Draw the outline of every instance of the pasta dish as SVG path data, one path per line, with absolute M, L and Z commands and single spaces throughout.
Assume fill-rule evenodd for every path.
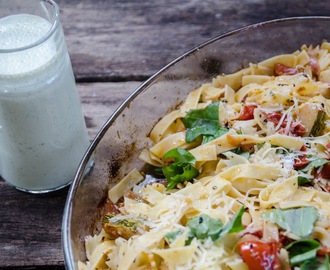
M 330 43 L 324 42 L 318 46 L 304 45 L 293 53 L 278 55 L 257 63 L 253 63 L 233 74 L 220 74 L 210 82 L 202 85 L 188 94 L 182 104 L 159 120 L 150 133 L 151 147 L 142 151 L 139 158 L 153 168 L 148 172 L 141 172 L 134 168 L 117 184 L 109 190 L 105 210 L 102 230 L 99 234 L 86 237 L 85 242 L 87 262 L 78 262 L 79 270 L 96 269 L 113 269 L 126 270 L 159 269 L 163 270 L 204 269 L 248 270 L 329 269 L 330 239 L 330 51 Z

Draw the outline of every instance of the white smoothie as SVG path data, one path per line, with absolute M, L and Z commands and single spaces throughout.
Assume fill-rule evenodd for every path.
M 19 51 L 11 53 L 3 53 L 2 49 L 12 49 L 29 45 L 39 40 L 50 30 L 51 24 L 46 20 L 40 17 L 24 14 L 19 14 L 0 19 L 0 173 L 3 178 L 17 188 L 33 192 L 43 192 L 56 189 L 67 184 L 72 181 L 77 168 L 89 144 L 89 140 L 81 110 L 79 98 L 76 88 L 70 61 L 63 38 L 57 39 L 51 38 L 41 45 L 32 49 Z

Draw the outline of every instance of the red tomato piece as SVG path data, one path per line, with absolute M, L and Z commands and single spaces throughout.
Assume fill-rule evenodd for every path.
M 248 266 L 250 270 L 280 270 L 281 268 L 280 262 L 278 256 L 278 243 L 274 242 L 269 242 L 267 243 L 259 241 L 247 241 L 238 244 L 241 256 L 243 260 Z
M 296 169 L 297 168 L 303 167 L 304 166 L 308 164 L 310 162 L 307 159 L 307 155 L 304 154 L 299 156 L 297 157 L 299 158 L 295 159 L 293 167 Z M 305 152 L 307 149 L 305 145 L 303 145 L 300 150 L 301 151 Z
M 276 126 L 279 123 L 282 116 L 282 113 L 278 112 L 272 112 L 274 113 L 270 113 L 266 115 L 266 119 L 271 122 L 273 122 Z
M 280 75 L 293 75 L 298 73 L 298 70 L 295 68 L 289 67 L 285 65 L 278 63 L 277 62 L 274 66 L 274 71 L 275 75 L 279 76 Z
M 320 171 L 316 173 L 315 178 L 321 178 L 325 179 L 330 180 L 330 162 L 327 163 L 323 165 L 321 170 Z
M 258 106 L 254 105 L 245 105 L 242 110 L 239 117 L 238 116 L 237 120 L 250 120 L 254 119 L 254 109 Z
M 330 248 L 327 247 L 323 245 L 317 252 L 317 254 L 322 256 L 329 255 L 330 255 Z
M 294 122 L 292 123 L 291 124 L 290 129 L 293 135 L 302 136 L 305 134 L 306 130 L 305 126 L 298 122 Z
M 302 136 L 305 134 L 306 130 L 305 126 L 298 122 L 294 122 L 293 120 L 290 125 L 289 134 L 286 135 L 295 136 Z M 276 125 L 278 125 L 282 117 L 282 113 L 278 112 L 275 112 L 267 114 L 265 116 L 268 121 L 272 122 Z M 278 132 L 278 133 L 283 134 L 287 131 L 285 129 L 287 126 L 287 120 L 288 119 L 284 118 L 280 126 L 283 129 L 279 129 Z
M 296 169 L 304 166 L 308 164 L 310 162 L 307 160 L 307 156 L 305 155 L 300 155 L 302 156 L 298 156 L 298 158 L 294 160 L 294 165 L 292 166 Z

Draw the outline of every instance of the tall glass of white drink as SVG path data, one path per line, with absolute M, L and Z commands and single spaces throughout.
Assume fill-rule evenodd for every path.
M 75 81 L 61 26 L 58 6 L 51 0 L 12 0 L 10 1 L 0 1 L 0 160 L 0 174 L 3 179 L 18 189 L 33 193 L 44 193 L 59 189 L 69 184 L 73 179 L 77 168 L 83 156 L 89 145 L 89 140 L 83 116 L 81 110 L 79 97 L 76 88 Z

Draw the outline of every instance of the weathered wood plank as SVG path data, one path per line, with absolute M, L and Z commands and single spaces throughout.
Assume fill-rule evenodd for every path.
M 64 266 L 64 261 L 61 244 L 61 228 L 62 216 L 68 189 L 68 187 L 58 192 L 45 195 L 37 195 L 27 194 L 16 190 L 1 180 L 0 182 L 0 268 L 19 266 L 34 267 L 39 266 L 39 269 L 46 269 L 46 266 Z M 81 97 L 82 109 L 84 115 L 87 122 L 88 131 L 91 139 L 93 139 L 97 132 L 120 104 L 139 84 L 138 82 L 125 82 L 123 83 L 108 83 L 78 84 L 78 90 Z
M 123 82 L 121 83 L 86 83 L 78 84 L 78 90 L 81 98 L 82 108 L 89 134 L 91 139 L 94 138 L 97 133 L 107 120 L 110 116 L 117 108 L 140 84 L 140 82 Z
M 57 0 L 60 7 L 63 26 L 76 77 L 80 81 L 94 82 L 143 80 L 183 53 L 210 38 L 245 25 L 272 19 L 293 16 L 316 15 L 330 15 L 330 2 L 302 0 L 284 1 L 252 0 L 243 1 L 235 0 L 156 0 L 117 1 L 113 0 Z M 63 269 L 63 255 L 61 245 L 61 224 L 67 189 L 52 194 L 39 196 L 27 194 L 17 191 L 0 180 L 0 268 L 15 269 L 24 266 L 29 269 Z M 128 82 L 126 83 L 101 83 L 79 84 L 78 88 L 82 101 L 82 107 L 91 140 L 111 114 L 124 99 L 138 86 L 140 82 Z
M 63 265 L 63 257 L 61 247 L 61 220 L 67 192 L 67 188 L 51 194 L 38 196 L 24 193 L 16 190 L 2 181 L 0 181 L 0 188 L 1 194 L 0 199 L 1 211 L 0 234 L 0 268 L 4 267 L 13 266 Z
M 283 1 L 249 0 L 245 1 L 205 0 L 185 0 L 181 1 L 171 0 L 159 0 L 115 1 L 93 0 L 86 1 L 58 0 L 60 6 L 63 25 L 75 73 L 78 80 L 93 81 L 143 80 L 177 57 L 201 43 L 220 34 L 250 24 L 272 19 L 294 16 L 319 15 L 330 15 L 330 4 L 326 1 L 313 1 L 305 0 Z

